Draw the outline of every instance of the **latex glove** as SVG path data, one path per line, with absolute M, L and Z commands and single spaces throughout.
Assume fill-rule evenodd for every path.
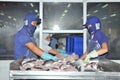
M 61 49 L 57 49 L 58 52 L 62 54 L 61 55 L 65 57 L 69 55 L 66 53 L 67 52 Z
M 67 57 L 69 55 L 66 53 L 61 53 L 62 56 Z
M 50 54 L 46 52 L 42 52 L 44 53 L 41 55 L 41 59 L 42 58 L 46 60 L 54 60 L 54 61 L 59 59 L 57 57 Z
M 98 57 L 98 54 L 96 50 L 94 50 L 89 53 L 88 54 L 86 58 L 85 57 L 85 62 L 90 62 L 91 57 L 92 58 L 94 58 Z
M 66 51 L 61 49 L 57 49 L 58 52 L 62 53 L 66 53 Z

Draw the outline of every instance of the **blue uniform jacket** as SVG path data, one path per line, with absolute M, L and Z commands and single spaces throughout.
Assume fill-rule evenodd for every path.
M 105 43 L 103 42 L 107 43 L 108 46 L 108 39 L 106 35 L 100 30 L 97 30 L 94 35 L 93 39 L 92 39 L 92 35 L 90 35 L 89 39 L 94 41 L 95 42 L 97 42 L 93 44 L 95 45 L 93 45 L 95 50 L 97 50 L 98 47 L 101 48 L 103 43 Z M 106 57 L 106 54 L 100 56 L 105 57 Z
M 32 37 L 33 39 L 34 30 L 35 32 L 36 27 L 32 26 L 23 26 L 23 28 L 15 35 L 14 42 L 14 59 L 18 59 L 23 58 L 26 54 L 26 53 L 28 50 L 28 48 L 24 45 L 29 42 L 33 42 Z

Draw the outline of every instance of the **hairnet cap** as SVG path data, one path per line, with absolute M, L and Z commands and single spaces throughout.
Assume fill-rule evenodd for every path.
M 88 17 L 86 22 L 83 26 L 87 27 L 87 26 L 91 24 L 91 25 L 95 26 L 96 22 L 97 23 L 101 24 L 101 22 L 99 18 L 95 16 L 91 16 L 89 17 Z
M 24 20 L 32 21 L 36 21 L 40 22 L 42 20 L 36 15 L 38 14 L 32 13 L 27 13 L 29 14 L 25 15 Z
M 99 18 L 95 16 L 91 16 L 87 18 L 86 24 L 84 24 L 85 28 L 86 28 L 90 25 L 92 27 L 88 28 L 88 32 L 92 33 L 97 31 L 101 29 L 101 22 Z

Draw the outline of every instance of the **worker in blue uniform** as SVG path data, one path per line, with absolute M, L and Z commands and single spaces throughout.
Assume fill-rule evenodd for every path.
M 18 59 L 26 57 L 24 58 L 34 58 L 32 57 L 36 58 L 41 57 L 43 59 L 48 60 L 52 59 L 50 60 L 55 60 L 59 59 L 57 57 L 52 55 L 47 52 L 44 51 L 36 45 L 35 41 L 33 36 L 36 29 L 38 25 L 39 24 L 41 23 L 41 19 L 34 13 L 28 13 L 24 18 L 24 25 L 22 29 L 16 33 L 14 40 L 14 59 Z
M 89 59 L 100 57 L 98 56 L 106 57 L 106 56 L 108 52 L 108 39 L 106 35 L 101 31 L 101 22 L 99 18 L 95 16 L 92 16 L 88 17 L 86 22 L 84 26 L 85 26 L 85 29 L 86 27 L 90 35 L 88 41 L 87 51 L 86 51 L 80 59 L 82 59 L 86 61 L 84 62 L 88 62 L 91 60 Z

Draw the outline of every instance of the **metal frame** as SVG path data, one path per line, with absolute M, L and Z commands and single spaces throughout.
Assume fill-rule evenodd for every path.
M 120 76 L 120 73 L 116 72 L 61 72 L 47 71 L 10 71 L 10 80 L 19 79 L 43 79 L 41 80 L 46 79 L 50 79 L 48 80 L 53 79 L 59 80 L 57 79 L 62 80 L 82 80 L 80 79 L 85 80 L 119 80 Z
M 94 3 L 98 2 L 96 3 L 101 2 L 120 2 L 120 0 L 0 0 L 0 1 L 4 1 L 15 2 L 96 2 Z
M 0 1 L 4 1 L 15 2 L 83 2 L 83 0 L 0 0 Z
M 87 47 L 86 48 L 87 42 L 87 30 L 85 29 L 81 30 L 61 30 L 57 31 L 51 30 L 44 30 L 41 32 L 46 33 L 83 33 L 83 45 L 84 47 L 83 52 L 85 52 Z M 41 45 L 41 47 L 42 47 L 42 46 Z
M 83 52 L 85 52 L 87 48 L 87 30 L 86 29 L 82 30 L 60 30 L 56 31 L 52 30 L 45 30 L 41 29 L 43 30 L 40 32 L 47 33 L 83 33 L 83 45 L 84 49 L 83 47 Z M 86 19 L 86 13 L 87 11 L 86 2 L 82 5 L 84 6 L 83 9 L 83 14 L 84 20 L 85 18 Z M 71 0 L 58 0 L 55 2 L 84 2 L 81 0 L 82 1 L 78 0 L 75 1 Z M 41 33 L 40 38 L 40 42 L 42 43 L 42 33 Z M 41 43 L 39 46 L 42 48 L 43 47 Z M 42 5 L 40 8 L 40 10 L 43 6 L 43 2 Z M 43 11 L 41 11 L 40 14 L 43 14 Z M 85 20 L 83 21 L 83 25 L 84 24 L 86 20 Z M 54 2 L 54 0 L 49 0 L 52 1 Z M 47 2 L 48 0 L 45 1 Z M 42 23 L 42 25 L 43 25 L 43 24 Z

